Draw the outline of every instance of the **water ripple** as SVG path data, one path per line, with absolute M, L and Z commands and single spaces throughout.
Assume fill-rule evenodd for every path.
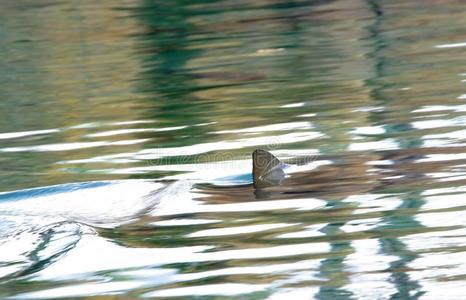
M 466 13 L 462 1 L 204 1 L 127 1 L 116 3 L 85 0 L 75 2 L 4 1 L 1 12 L 0 69 L 0 166 L 0 299 L 108 298 L 345 299 L 464 299 L 466 220 L 466 130 L 464 39 Z M 268 150 L 291 166 L 282 185 L 259 190 L 252 187 L 251 154 L 257 148 Z

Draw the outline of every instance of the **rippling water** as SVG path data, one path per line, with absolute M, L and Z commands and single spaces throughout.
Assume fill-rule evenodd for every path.
M 21 0 L 3 3 L 0 12 L 0 175 L 0 297 L 16 299 L 86 298 L 105 299 L 155 298 L 258 299 L 458 299 L 465 296 L 466 261 L 466 87 L 466 12 L 463 1 L 355 1 L 269 1 L 124 1 L 103 3 L 87 0 L 66 2 Z M 303 165 L 305 170 L 292 175 L 284 186 L 261 193 L 252 189 L 250 153 L 257 148 L 266 149 L 285 160 Z

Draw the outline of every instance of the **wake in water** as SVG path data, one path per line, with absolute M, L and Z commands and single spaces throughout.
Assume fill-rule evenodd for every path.
M 160 192 L 171 185 L 166 183 L 137 180 L 128 180 L 126 181 L 112 181 L 75 183 L 10 192 L 0 194 L 0 213 L 2 220 L 0 224 L 0 277 L 14 277 L 34 273 L 46 267 L 76 245 L 84 234 L 95 234 L 95 228 L 113 228 L 133 221 L 154 208 L 160 201 Z

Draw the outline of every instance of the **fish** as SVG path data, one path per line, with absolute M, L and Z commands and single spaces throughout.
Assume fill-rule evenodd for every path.
M 253 167 L 252 171 L 253 175 L 253 185 L 255 189 L 260 189 L 265 187 L 274 186 L 278 185 L 282 183 L 286 176 L 285 170 L 290 166 L 282 162 L 272 154 L 265 150 L 260 149 L 256 149 L 252 154 L 252 163 Z
M 358 155 L 348 155 L 344 157 L 318 155 L 313 154 L 281 160 L 265 149 L 257 149 L 252 152 L 252 182 L 240 185 L 231 185 L 201 184 L 201 193 L 209 198 L 211 203 L 228 203 L 240 201 L 270 200 L 281 199 L 295 199 L 305 197 L 316 197 L 326 200 L 339 200 L 354 194 L 367 192 L 376 187 L 377 181 L 376 176 L 368 172 L 367 157 Z

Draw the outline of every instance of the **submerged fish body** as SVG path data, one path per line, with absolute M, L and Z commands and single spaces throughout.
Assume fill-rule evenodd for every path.
M 203 188 L 202 193 L 207 195 L 212 202 L 221 203 L 229 203 L 241 199 L 251 201 L 259 200 L 292 199 L 307 197 L 315 197 L 334 200 L 342 199 L 351 195 L 369 191 L 377 184 L 373 177 L 368 176 L 367 166 L 363 157 L 356 156 L 343 158 L 339 157 L 319 157 L 319 159 L 314 155 L 302 156 L 294 158 L 286 163 L 280 160 L 268 151 L 257 149 L 252 153 L 252 184 L 246 185 L 211 185 Z

